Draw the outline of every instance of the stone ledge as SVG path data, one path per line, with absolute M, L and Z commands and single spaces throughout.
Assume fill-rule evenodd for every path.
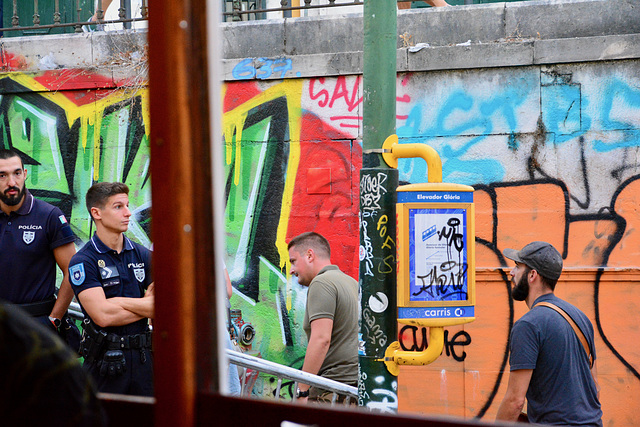
M 632 59 L 640 57 L 640 33 L 627 35 L 605 36 L 552 40 L 519 40 L 451 46 L 427 47 L 413 54 L 407 47 L 397 50 L 397 72 L 411 72 L 503 67 L 526 66 L 561 63 Z M 304 55 L 284 55 L 273 58 L 223 59 L 224 81 L 245 80 L 253 68 L 254 78 L 265 80 L 270 80 L 286 78 L 301 78 L 321 76 L 358 75 L 363 73 L 363 52 L 342 52 L 335 53 Z M 241 74 L 239 71 L 245 70 L 244 78 L 235 78 Z M 287 68 L 286 72 L 273 72 Z
M 533 64 L 534 52 L 534 43 L 530 41 L 461 45 L 456 46 L 427 48 L 413 54 L 407 49 L 403 49 L 406 53 L 406 69 L 399 69 L 399 71 L 424 71 L 497 67 L 503 67 L 529 65 Z
M 50 70 L 81 69 L 86 70 L 97 70 L 102 74 L 112 74 L 115 82 L 135 76 L 136 71 L 134 65 L 145 56 L 147 41 L 147 30 L 132 31 L 94 32 L 88 33 L 19 37 L 2 39 L 2 49 L 4 53 L 20 57 L 22 66 L 18 69 L 8 71 L 18 71 L 28 73 L 35 73 Z
M 469 41 L 474 44 L 484 44 L 511 39 L 521 40 L 536 39 L 546 40 L 635 34 L 640 33 L 640 0 L 535 0 L 533 1 L 483 4 L 442 8 L 402 10 L 398 12 L 397 27 L 397 47 L 402 48 L 407 40 L 412 44 L 423 43 L 445 47 Z M 341 16 L 307 17 L 231 23 L 222 23 L 223 43 L 223 56 L 228 59 L 255 57 L 272 57 L 280 55 L 307 55 L 359 51 L 363 50 L 363 14 L 350 14 Z
M 628 35 L 606 36 L 551 40 L 535 40 L 534 55 L 535 53 L 534 64 L 540 64 L 582 62 L 627 59 L 640 58 L 640 34 L 630 34 Z

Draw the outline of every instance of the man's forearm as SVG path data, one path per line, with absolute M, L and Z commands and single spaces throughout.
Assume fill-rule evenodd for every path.
M 136 298 L 118 297 L 110 298 L 108 301 L 119 306 L 143 318 L 149 318 L 153 319 L 154 315 L 154 296 L 148 296 L 143 298 Z
M 69 305 L 73 298 L 74 294 L 69 281 L 69 274 L 68 269 L 71 258 L 76 253 L 74 243 L 67 243 L 54 249 L 53 254 L 57 265 L 63 273 L 63 277 L 58 294 L 57 300 L 50 316 L 55 318 L 60 319 L 64 316 L 68 309 Z
M 60 320 L 66 313 L 71 302 L 73 298 L 74 294 L 68 279 L 68 275 L 65 275 L 61 283 L 56 302 L 50 316 Z
M 319 340 L 312 340 L 308 344 L 304 361 L 302 371 L 317 375 L 323 363 L 330 344 L 329 342 L 322 342 Z M 304 391 L 310 387 L 305 384 L 300 384 L 300 389 Z
M 102 304 L 98 310 L 93 310 L 86 307 L 87 312 L 93 321 L 101 327 L 120 326 L 126 325 L 135 322 L 144 318 L 144 317 L 122 307 L 119 304 L 109 301 L 106 303 Z
M 523 409 L 524 405 L 510 399 L 504 399 L 499 407 L 496 418 L 496 420 L 509 421 L 517 421 L 518 418 Z

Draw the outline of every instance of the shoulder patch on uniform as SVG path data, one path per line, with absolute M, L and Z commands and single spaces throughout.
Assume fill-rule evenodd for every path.
M 74 265 L 69 268 L 70 275 L 70 279 L 73 285 L 80 286 L 84 281 L 86 277 L 85 273 L 84 264 L 80 263 Z
M 58 217 L 60 221 L 62 224 L 66 224 L 67 222 L 66 217 L 63 215 L 61 215 Z

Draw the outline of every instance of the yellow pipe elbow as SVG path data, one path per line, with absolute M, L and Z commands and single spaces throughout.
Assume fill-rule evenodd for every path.
M 442 182 L 442 163 L 440 157 L 434 148 L 426 144 L 420 144 L 416 143 L 408 144 L 399 144 L 397 135 L 393 134 L 386 139 L 383 144 L 383 151 L 382 156 L 389 167 L 397 168 L 398 164 L 398 158 L 414 158 L 418 157 L 422 158 L 426 161 L 428 170 L 428 182 L 433 183 L 438 183 Z
M 391 374 L 397 376 L 399 372 L 399 365 L 427 365 L 435 361 L 441 354 L 444 347 L 444 327 L 429 327 L 429 340 L 427 348 L 420 352 L 408 351 L 404 351 L 400 350 L 400 346 L 398 340 L 392 343 L 385 352 L 384 362 Z

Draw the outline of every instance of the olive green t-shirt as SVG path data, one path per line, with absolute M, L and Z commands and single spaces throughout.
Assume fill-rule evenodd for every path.
M 309 340 L 311 332 L 310 323 L 316 319 L 328 318 L 333 320 L 333 326 L 330 345 L 318 375 L 347 384 L 356 385 L 358 378 L 358 282 L 338 269 L 334 264 L 323 268 L 311 282 L 309 287 L 303 327 Z

